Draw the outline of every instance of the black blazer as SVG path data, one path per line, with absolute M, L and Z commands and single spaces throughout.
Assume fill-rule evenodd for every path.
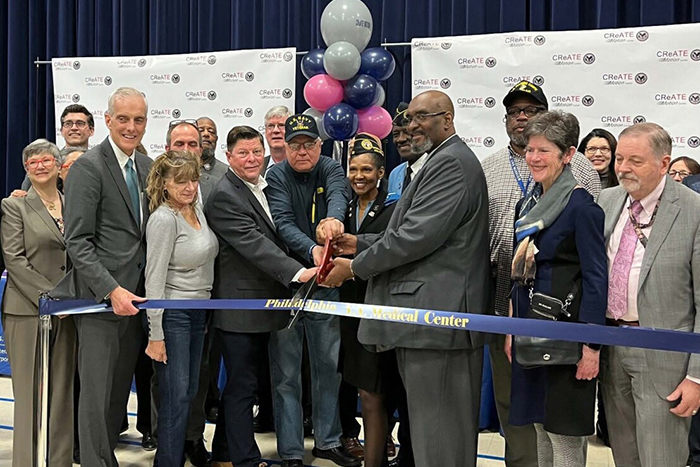
M 345 232 L 353 235 L 370 233 L 375 234 L 382 234 L 387 227 L 397 201 L 394 199 L 387 201 L 388 180 L 384 179 L 380 183 L 378 195 L 370 210 L 366 215 L 358 230 L 356 227 L 356 208 L 359 198 L 355 194 L 348 205 L 348 209 L 345 219 Z M 352 281 L 346 281 L 340 289 L 340 297 L 341 301 L 354 303 L 364 303 L 367 286 L 367 282 L 357 278 Z
M 286 247 L 278 235 L 274 225 L 248 186 L 237 176 L 230 169 L 212 190 L 207 199 L 205 211 L 209 225 L 219 239 L 219 254 L 215 262 L 215 278 L 211 298 L 257 299 L 266 298 L 291 298 L 289 286 L 294 276 L 303 266 L 295 260 L 287 256 Z M 283 328 L 289 320 L 289 313 L 285 311 L 270 311 L 248 310 L 244 311 L 216 310 L 213 317 L 214 326 L 225 331 L 234 332 L 267 332 Z

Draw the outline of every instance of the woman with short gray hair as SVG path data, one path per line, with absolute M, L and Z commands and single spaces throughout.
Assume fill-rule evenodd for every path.
M 562 112 L 545 112 L 529 122 L 523 132 L 527 139 L 526 161 L 536 184 L 532 191 L 517 204 L 515 225 L 516 245 L 512 268 L 512 278 L 515 284 L 511 297 L 512 315 L 516 318 L 543 318 L 562 321 L 604 324 L 607 304 L 607 259 L 603 232 L 604 213 L 588 193 L 577 184 L 568 165 L 576 151 L 579 127 L 575 116 Z M 512 381 L 510 423 L 514 425 L 535 425 L 537 436 L 538 463 L 539 467 L 585 467 L 588 435 L 594 434 L 594 411 L 600 346 L 554 341 L 539 342 L 527 337 L 515 336 L 511 351 L 511 339 L 506 340 L 506 353 L 512 356 Z

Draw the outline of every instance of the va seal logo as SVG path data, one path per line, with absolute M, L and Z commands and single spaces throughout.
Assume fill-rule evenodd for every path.
M 245 116 L 249 118 L 252 117 L 253 113 L 253 109 L 249 107 L 245 109 L 244 114 Z
M 639 30 L 636 35 L 636 39 L 641 42 L 642 42 L 646 41 L 649 37 L 649 33 L 648 32 L 644 30 Z
M 697 148 L 700 147 L 700 137 L 696 136 L 692 136 L 688 138 L 687 142 L 689 147 L 693 148 Z
M 137 63 L 138 67 L 144 67 L 146 64 L 147 63 L 146 59 L 140 59 Z
M 207 95 L 207 98 L 212 101 L 216 99 L 217 98 L 217 94 L 214 90 L 210 90 Z
M 484 102 L 484 105 L 488 108 L 492 108 L 496 105 L 496 101 L 495 98 L 491 97 L 487 97 Z
M 532 83 L 538 86 L 542 86 L 545 82 L 545 81 L 544 77 L 540 75 L 537 75 L 533 78 Z
M 589 107 L 593 105 L 595 101 L 594 97 L 590 95 L 584 95 L 582 99 L 582 104 L 587 107 Z
M 494 146 L 495 142 L 494 138 L 490 137 L 486 137 L 483 141 L 484 146 L 489 148 Z
M 638 84 L 644 84 L 647 82 L 648 78 L 646 74 L 642 72 L 635 74 L 635 82 Z
M 72 66 L 74 70 L 79 70 L 81 68 L 81 64 L 79 60 L 78 62 L 77 60 L 73 62 Z
M 210 65 L 214 65 L 216 63 L 217 59 L 218 58 L 214 55 L 209 55 L 207 59 L 207 63 Z
M 450 88 L 451 84 L 451 81 L 447 78 L 443 78 L 440 82 L 440 86 L 442 89 L 446 89 Z
M 178 84 L 180 81 L 180 75 L 178 74 L 173 74 L 171 78 L 171 80 L 174 84 Z
M 109 76 L 105 76 L 103 81 L 106 86 L 110 86 L 112 83 L 113 82 L 111 77 Z
M 74 103 L 78 103 L 80 100 L 80 95 L 76 93 L 77 94 L 73 94 L 72 99 L 72 100 Z
M 691 59 L 694 61 L 700 61 L 700 49 L 694 49 L 690 54 Z
M 641 115 L 636 115 L 638 116 L 634 117 L 633 122 L 635 124 L 647 122 L 645 117 Z
M 592 53 L 588 53 L 583 56 L 583 62 L 588 65 L 592 64 L 595 62 L 596 58 L 594 54 Z
M 695 105 L 700 104 L 700 93 L 693 93 L 688 97 L 688 101 L 692 104 Z
M 441 44 L 441 48 L 444 50 L 449 50 L 451 48 L 452 44 L 451 42 L 442 42 Z
M 171 113 L 172 118 L 176 119 L 181 117 L 181 112 L 180 110 L 176 108 L 177 109 L 173 109 Z
M 290 52 L 285 52 L 283 56 L 284 61 L 288 62 L 292 60 L 293 56 L 294 55 Z
M 249 82 L 253 81 L 255 77 L 255 74 L 251 71 L 250 71 L 245 74 L 245 80 Z
M 494 57 L 489 57 L 485 59 L 485 64 L 488 68 L 492 68 L 496 66 L 497 62 L 496 58 Z
M 282 93 L 283 97 L 286 98 L 290 98 L 292 95 L 292 90 L 288 88 L 285 88 Z
M 541 35 L 539 35 L 535 37 L 534 40 L 535 45 L 541 46 L 541 45 L 545 44 L 546 40 L 545 36 Z

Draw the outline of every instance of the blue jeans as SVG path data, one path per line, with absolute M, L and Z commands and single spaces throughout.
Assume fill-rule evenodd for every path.
M 158 425 L 158 448 L 156 456 L 159 467 L 181 467 L 184 463 L 184 445 L 191 401 L 197 393 L 206 319 L 206 312 L 202 310 L 165 310 L 162 322 L 166 346 L 167 364 L 156 362 L 155 367 L 158 374 L 160 399 Z
M 336 316 L 313 313 L 305 313 L 291 330 L 285 329 L 271 333 L 269 348 L 273 393 L 274 413 L 278 453 L 282 460 L 302 459 L 304 455 L 301 368 L 304 333 L 307 337 L 311 370 L 312 396 L 312 412 L 314 430 L 315 446 L 320 449 L 328 449 L 340 446 L 341 429 L 338 404 L 338 399 L 341 376 L 338 370 L 340 339 L 339 321 Z M 315 298 L 332 299 L 327 293 L 338 291 L 323 290 L 316 294 Z

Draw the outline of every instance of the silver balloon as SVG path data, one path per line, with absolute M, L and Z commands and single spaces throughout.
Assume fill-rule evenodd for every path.
M 353 77 L 359 70 L 361 63 L 361 57 L 357 48 L 351 43 L 343 41 L 332 43 L 326 50 L 323 57 L 323 64 L 326 71 L 330 76 L 338 80 L 347 80 Z
M 325 131 L 323 124 L 323 120 L 324 112 L 315 109 L 310 107 L 302 113 L 315 119 L 319 132 L 320 138 L 324 141 L 330 138 Z
M 384 104 L 386 96 L 385 91 L 382 85 L 380 83 L 377 87 L 377 96 L 373 105 L 380 106 L 380 108 Z
M 372 34 L 373 22 L 371 14 L 367 6 L 361 0 L 333 0 L 327 5 L 322 14 L 320 25 L 322 36 L 327 46 L 330 46 L 339 41 L 350 42 L 357 48 L 359 52 L 363 51 L 369 42 Z

